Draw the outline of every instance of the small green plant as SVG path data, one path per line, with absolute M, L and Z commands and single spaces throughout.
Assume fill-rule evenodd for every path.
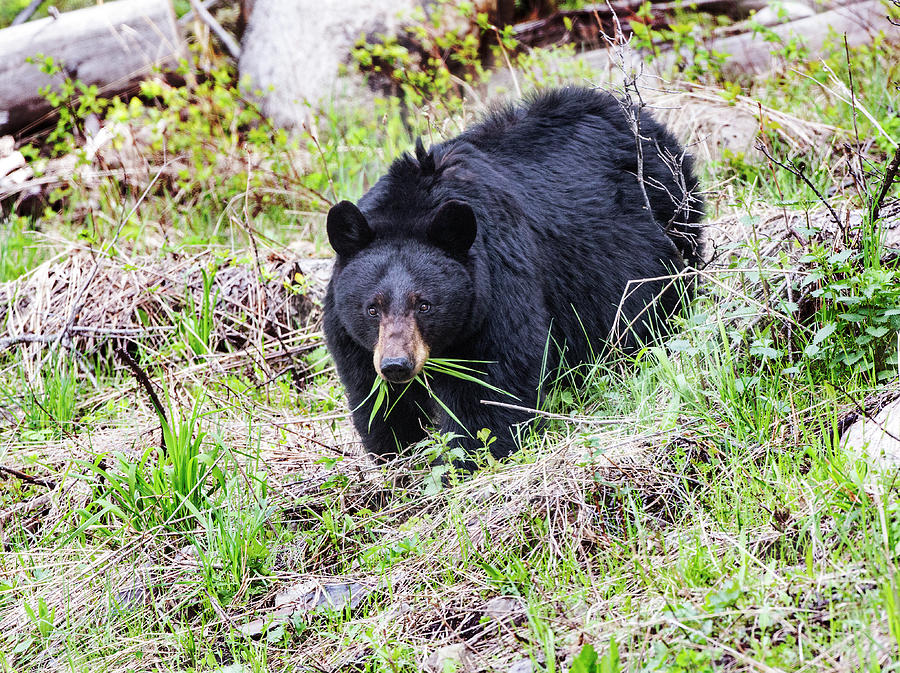
M 426 18 L 423 10 L 419 9 L 412 14 L 406 28 L 406 41 L 415 46 L 412 51 L 393 35 L 372 44 L 362 40 L 356 46 L 353 57 L 358 68 L 362 71 L 386 77 L 409 104 L 416 106 L 432 104 L 442 107 L 446 113 L 457 114 L 463 110 L 463 92 L 467 86 L 484 83 L 489 75 L 479 56 L 484 34 L 495 34 L 498 47 L 508 61 L 508 52 L 516 48 L 511 25 L 500 29 L 489 23 L 487 15 L 482 13 L 473 16 L 473 7 L 468 3 L 453 3 L 442 0 L 430 9 L 430 17 Z M 474 17 L 473 30 L 466 32 L 445 27 L 456 22 L 451 14 L 458 14 L 465 24 L 471 24 Z
M 900 330 L 900 274 L 895 265 L 867 264 L 863 253 L 848 249 L 838 252 L 820 249 L 805 256 L 801 261 L 810 265 L 808 273 L 799 284 L 801 291 L 807 292 L 820 303 L 814 319 L 817 328 L 804 350 L 804 355 L 838 377 L 855 371 L 880 381 L 895 378 L 897 374 L 897 335 Z
M 215 274 L 217 270 L 214 264 L 209 271 L 201 268 L 202 278 L 202 287 L 199 306 L 196 306 L 192 290 L 188 287 L 186 291 L 185 307 L 175 318 L 177 328 L 188 348 L 197 356 L 208 355 L 212 350 L 213 345 L 212 340 L 215 328 L 215 318 L 214 314 L 219 293 L 218 287 L 213 295 Z
M 265 482 L 256 489 L 253 501 L 242 506 L 234 506 L 228 498 L 224 505 L 203 513 L 199 516 L 202 533 L 194 543 L 201 561 L 206 582 L 216 592 L 221 602 L 230 603 L 242 586 L 267 574 L 266 563 L 269 557 L 269 551 L 266 539 L 266 527 L 273 510 L 265 504 Z M 235 476 L 224 485 L 225 494 L 238 493 L 239 485 Z
M 11 214 L 5 217 L 0 217 L 0 282 L 14 280 L 35 267 L 42 261 L 45 253 L 35 242 L 32 229 L 33 225 L 28 218 Z
M 23 606 L 28 617 L 35 626 L 42 641 L 48 640 L 54 629 L 55 608 L 50 608 L 43 596 L 39 596 L 37 602 L 36 608 L 26 602 Z
M 724 81 L 723 68 L 729 55 L 712 49 L 708 44 L 712 38 L 712 25 L 701 21 L 698 15 L 688 15 L 681 21 L 671 21 L 666 28 L 654 29 L 642 21 L 652 18 L 651 4 L 645 1 L 629 24 L 632 34 L 630 45 L 647 53 L 647 58 L 651 63 L 662 55 L 661 45 L 665 45 L 679 56 L 676 66 L 679 77 L 688 81 L 707 83 L 720 83 Z
M 99 97 L 99 88 L 95 85 L 87 85 L 80 81 L 72 79 L 65 70 L 62 64 L 57 63 L 50 55 L 38 54 L 25 60 L 36 65 L 44 74 L 56 80 L 61 80 L 57 86 L 51 85 L 42 86 L 38 93 L 43 97 L 57 110 L 58 116 L 55 128 L 48 137 L 48 141 L 53 144 L 54 152 L 61 154 L 76 150 L 78 146 L 73 137 L 84 132 L 83 122 L 91 115 L 102 116 L 109 102 Z M 81 160 L 86 162 L 84 149 L 81 151 Z
M 589 643 L 584 645 L 569 669 L 569 673 L 617 673 L 621 670 L 618 652 L 618 646 L 616 640 L 611 639 L 608 652 L 601 657 L 597 653 L 594 647 Z
M 23 370 L 19 370 L 17 380 L 10 377 L 7 382 L 0 382 L 0 399 L 5 398 L 13 407 L 21 410 L 26 437 L 33 439 L 43 439 L 56 438 L 75 431 L 79 399 L 82 394 L 82 379 L 77 362 L 62 351 L 57 351 L 40 370 L 39 375 L 31 377 Z
M 157 526 L 176 531 L 190 531 L 202 520 L 201 511 L 214 505 L 214 495 L 225 486 L 225 473 L 220 463 L 228 457 L 220 440 L 207 442 L 207 433 L 202 430 L 201 417 L 202 400 L 197 399 L 189 415 L 181 418 L 175 405 L 170 405 L 169 420 L 161 417 L 163 448 L 147 447 L 137 461 L 122 453 L 114 454 L 115 467 L 106 467 L 101 459 L 83 464 L 103 479 L 95 488 L 98 492 L 92 504 L 82 513 L 85 520 L 82 528 L 110 514 L 127 523 L 137 530 L 148 530 Z

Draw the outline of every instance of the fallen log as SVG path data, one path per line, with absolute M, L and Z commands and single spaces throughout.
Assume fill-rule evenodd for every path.
M 612 36 L 617 30 L 617 22 L 626 36 L 632 34 L 628 21 L 634 19 L 646 24 L 653 29 L 665 28 L 677 13 L 687 8 L 716 16 L 726 16 L 733 20 L 746 19 L 752 11 L 757 11 L 766 6 L 768 0 L 695 0 L 687 5 L 679 0 L 652 3 L 649 8 L 650 17 L 638 18 L 637 13 L 643 6 L 645 0 L 619 0 L 606 4 L 592 4 L 579 9 L 558 11 L 546 17 L 514 24 L 513 35 L 520 44 L 527 47 L 542 47 L 562 43 L 575 42 L 581 45 L 605 46 L 604 34 Z
M 42 87 L 59 85 L 66 76 L 99 88 L 101 96 L 108 96 L 136 91 L 138 84 L 156 69 L 173 68 L 186 53 L 184 42 L 177 26 L 171 0 L 119 0 L 10 27 L 0 31 L 0 134 L 28 132 L 45 122 L 52 113 L 52 107 L 39 92 Z M 41 71 L 38 63 L 28 62 L 40 55 L 51 57 L 63 71 L 52 77 Z
M 840 45 L 841 36 L 846 35 L 847 44 L 850 48 L 873 43 L 876 36 L 883 31 L 890 39 L 898 40 L 898 31 L 888 18 L 888 7 L 880 0 L 864 0 L 806 18 L 788 22 L 771 28 L 771 33 L 750 32 L 715 40 L 712 45 L 713 50 L 730 55 L 722 70 L 724 75 L 734 77 L 759 74 L 779 66 L 779 45 L 768 40 L 768 36 L 774 35 L 784 43 L 796 37 L 808 51 L 811 58 L 816 58 L 823 50 L 827 42 L 836 36 Z
M 795 38 L 807 50 L 809 59 L 819 58 L 829 40 L 836 38 L 841 45 L 845 34 L 850 48 L 873 43 L 878 33 L 884 33 L 890 41 L 898 41 L 900 35 L 888 17 L 886 5 L 879 0 L 861 0 L 811 17 L 787 22 L 761 31 L 749 31 L 726 37 L 715 37 L 703 43 L 707 50 L 725 55 L 721 70 L 724 76 L 736 79 L 772 71 L 784 62 L 780 55 L 781 45 Z M 631 49 L 617 51 L 607 48 L 594 49 L 579 56 L 588 66 L 602 72 L 619 69 L 666 77 L 689 61 L 692 54 L 663 48 L 661 54 L 648 63 L 645 54 Z

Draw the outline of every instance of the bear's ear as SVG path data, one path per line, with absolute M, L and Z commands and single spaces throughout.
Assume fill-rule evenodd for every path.
M 427 229 L 427 240 L 452 255 L 460 257 L 465 256 L 475 240 L 477 232 L 477 224 L 475 215 L 472 209 L 468 204 L 458 201 L 448 201 L 440 209 Z
M 327 230 L 329 241 L 333 249 L 342 257 L 350 257 L 364 248 L 373 240 L 375 235 L 362 212 L 358 209 L 356 205 L 348 201 L 341 201 L 330 209 L 327 216 Z

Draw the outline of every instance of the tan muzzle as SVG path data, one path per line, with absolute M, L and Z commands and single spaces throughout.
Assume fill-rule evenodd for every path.
M 402 316 L 384 316 L 380 322 L 378 339 L 373 356 L 374 367 L 379 376 L 392 383 L 404 383 L 410 381 L 420 373 L 429 355 L 429 350 L 422 337 L 415 319 L 411 314 Z

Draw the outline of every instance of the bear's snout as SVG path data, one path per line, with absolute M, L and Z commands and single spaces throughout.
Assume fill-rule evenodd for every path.
M 378 341 L 373 351 L 373 361 L 374 367 L 379 376 L 392 383 L 407 383 L 420 373 L 429 355 L 429 347 L 425 344 L 414 317 L 409 315 L 399 316 L 383 316 L 379 329 Z
M 413 363 L 408 359 L 404 357 L 396 357 L 394 358 L 383 358 L 380 365 L 382 376 L 389 381 L 399 383 L 406 382 L 413 378 Z

